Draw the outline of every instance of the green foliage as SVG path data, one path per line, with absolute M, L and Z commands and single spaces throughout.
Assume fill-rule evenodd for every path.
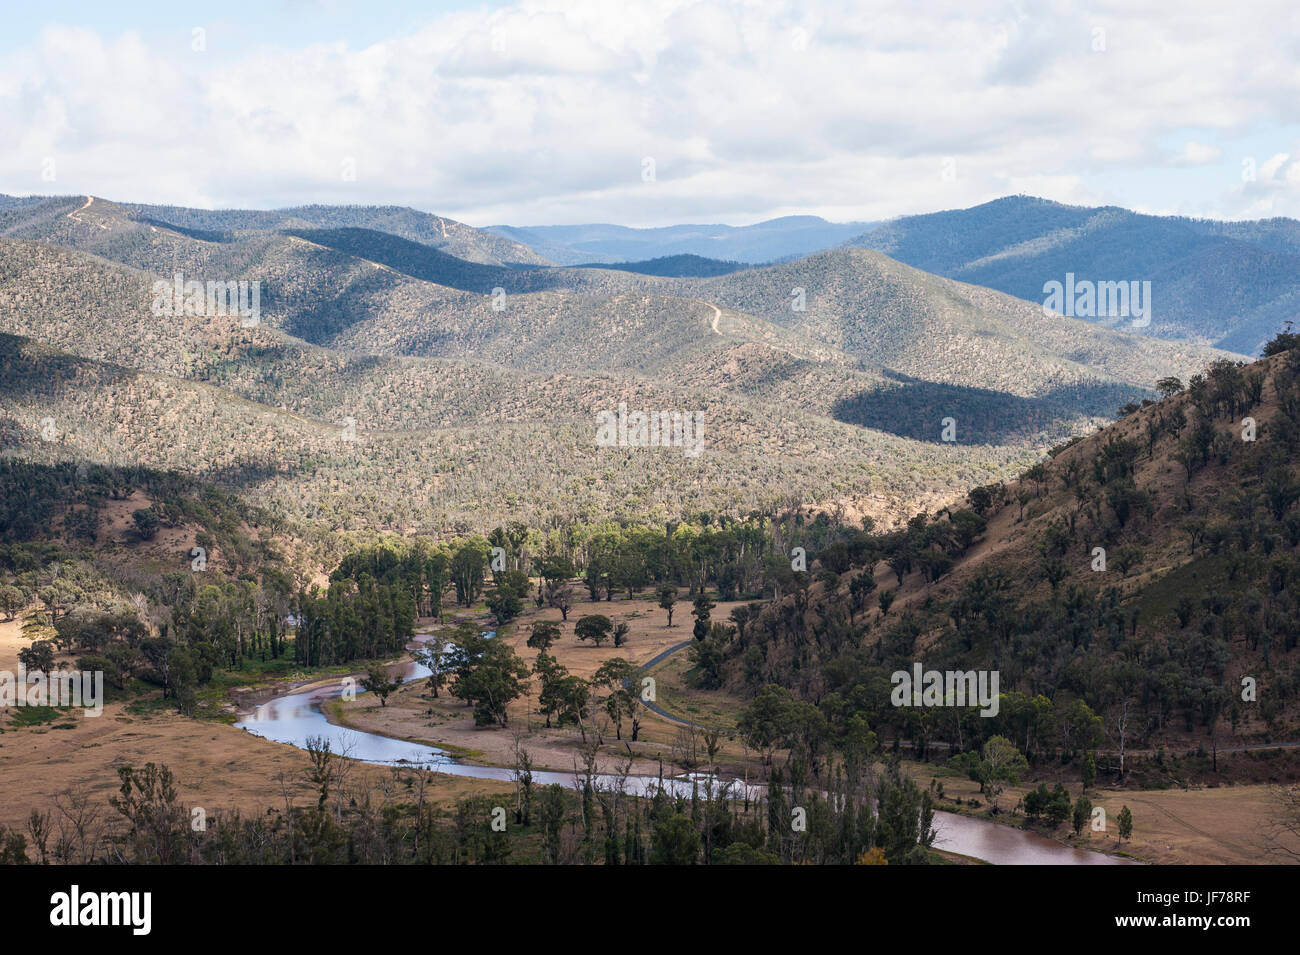
M 1119 835 L 1120 840 L 1130 839 L 1132 835 L 1133 823 L 1133 816 L 1131 810 L 1125 804 L 1118 815 L 1117 820 Z
M 475 725 L 508 725 L 507 706 L 523 694 L 529 673 L 527 667 L 506 642 L 480 634 L 473 627 L 463 627 L 454 637 L 447 664 L 453 675 L 451 693 L 474 708 Z
M 613 624 L 609 617 L 598 614 L 592 614 L 581 617 L 575 624 L 575 634 L 579 641 L 591 641 L 595 646 L 599 647 L 602 641 L 609 638 L 613 629 Z

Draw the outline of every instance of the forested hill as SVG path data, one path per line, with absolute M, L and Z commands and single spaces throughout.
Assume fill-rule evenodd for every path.
M 380 209 L 307 209 L 281 214 L 145 208 L 76 195 L 0 207 L 0 332 L 23 339 L 0 358 L 0 394 L 26 430 L 25 454 L 75 453 L 94 463 L 180 469 L 209 480 L 215 467 L 228 487 L 289 516 L 361 531 L 483 532 L 511 520 L 585 519 L 672 520 L 703 509 L 736 517 L 795 498 L 810 507 L 893 522 L 949 496 L 953 489 L 1009 476 L 1060 440 L 1092 429 L 1168 375 L 1187 376 L 1225 353 L 1042 315 L 1040 308 L 1002 294 L 930 275 L 865 249 L 843 249 L 776 266 L 694 277 L 702 261 L 649 263 L 651 275 L 611 268 L 540 268 L 483 251 L 507 240 L 459 232 L 451 222 Z M 594 416 L 619 407 L 694 410 L 707 422 L 707 451 L 700 458 L 596 445 Z M 233 282 L 258 297 L 257 317 L 229 314 L 216 293 Z M 168 308 L 177 276 L 207 286 L 208 298 Z M 32 438 L 45 417 L 59 418 L 62 446 Z M 443 227 L 473 246 L 438 245 Z M 958 423 L 951 441 L 941 431 L 949 417 Z
M 726 648 L 725 681 L 752 695 L 768 684 L 780 684 L 829 713 L 861 714 L 877 732 L 914 739 L 922 748 L 939 740 L 964 750 L 995 734 L 1011 738 L 1032 760 L 1096 747 L 1118 751 L 1300 738 L 1300 479 L 1300 336 L 1284 334 L 1269 344 L 1267 358 L 1250 365 L 1221 361 L 1187 383 L 1162 381 L 1163 399 L 1133 407 L 1115 424 L 1058 450 L 1015 482 L 971 489 L 963 506 L 913 518 L 905 530 L 843 542 L 817 555 L 793 592 L 771 607 Z M 888 676 L 919 661 L 928 670 L 997 670 L 1004 699 L 997 717 L 981 719 L 976 709 L 893 707 Z M 1076 735 L 1081 719 L 1102 734 L 1086 740 Z

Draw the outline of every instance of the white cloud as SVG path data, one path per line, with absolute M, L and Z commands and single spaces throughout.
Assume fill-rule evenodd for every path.
M 355 50 L 345 42 L 289 48 L 227 48 L 212 34 L 205 53 L 127 29 L 112 35 L 52 26 L 0 62 L 0 128 L 17 132 L 0 145 L 0 192 L 91 192 L 112 198 L 205 205 L 285 205 L 308 201 L 412 204 L 473 222 L 619 221 L 644 224 L 703 219 L 742 221 L 795 211 L 864 219 L 971 204 L 1018 190 L 1074 202 L 1114 201 L 1114 184 L 1164 168 L 1223 165 L 1222 183 L 1187 200 L 1202 214 L 1300 214 L 1300 183 L 1287 159 L 1261 161 L 1257 182 L 1241 183 L 1236 140 L 1276 129 L 1275 151 L 1293 152 L 1300 119 L 1300 81 L 1294 37 L 1300 34 L 1300 9 L 1288 0 L 1259 3 L 1252 17 L 1200 0 L 1170 17 L 1164 4 L 1103 2 L 1084 12 L 1065 2 L 1041 9 L 1002 2 L 915 2 L 655 0 L 627 5 L 601 0 L 522 0 L 511 7 L 441 16 L 414 33 Z M 45 157 L 57 159 L 58 180 L 40 179 Z M 643 158 L 655 158 L 656 182 L 641 181 Z M 941 175 L 944 157 L 955 158 L 956 179 Z M 355 164 L 355 182 L 341 175 L 348 160 Z
M 1276 179 L 1287 163 L 1290 157 L 1285 153 L 1280 153 L 1273 156 L 1259 166 L 1259 175 L 1261 179 L 1272 180 Z
M 1223 155 L 1222 150 L 1216 146 L 1192 141 L 1187 141 L 1177 161 L 1184 165 L 1204 165 L 1218 161 Z

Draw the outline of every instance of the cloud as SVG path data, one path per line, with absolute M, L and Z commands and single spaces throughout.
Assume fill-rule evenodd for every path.
M 1217 161 L 1224 155 L 1219 147 L 1189 140 L 1185 145 L 1181 153 L 1176 160 L 1177 164 L 1193 166 L 1209 164 Z
M 194 51 L 190 36 L 151 36 L 128 27 L 114 34 L 52 26 L 0 60 L 0 128 L 18 131 L 0 146 L 0 192 L 93 193 L 123 200 L 278 207 L 304 201 L 411 204 L 479 224 L 613 220 L 648 225 L 684 219 L 746 221 L 795 211 L 861 220 L 976 203 L 1023 188 L 1061 201 L 1114 202 L 1117 185 L 1157 169 L 1201 166 L 1213 173 L 1221 159 L 1251 154 L 1237 144 L 1276 132 L 1275 152 L 1294 152 L 1300 100 L 1293 36 L 1300 35 L 1300 8 L 1285 0 L 1262 3 L 1251 18 L 1200 0 L 1171 18 L 1159 3 L 1096 3 L 1089 11 L 1064 1 L 1031 9 L 1016 3 L 940 0 L 920 8 L 909 0 L 541 0 L 435 17 L 417 30 L 354 49 L 345 41 L 296 47 L 232 44 L 216 32 Z M 1266 206 L 1271 214 L 1300 214 L 1300 184 L 1288 169 L 1261 159 L 1255 183 L 1242 183 L 1236 159 L 1223 159 L 1221 183 L 1199 179 L 1198 214 L 1239 214 Z M 653 159 L 654 181 L 644 181 L 646 159 Z

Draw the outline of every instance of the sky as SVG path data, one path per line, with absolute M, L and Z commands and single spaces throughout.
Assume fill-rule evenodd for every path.
M 97 1 L 13 5 L 0 38 L 0 194 L 91 194 L 114 200 L 216 207 L 273 208 L 307 203 L 408 205 L 481 226 L 613 222 L 641 227 L 687 222 L 749 223 L 791 213 L 864 221 L 973 205 L 1012 193 L 1078 204 L 1112 204 L 1152 213 L 1231 218 L 1300 217 L 1300 6 L 1295 0 L 1063 2 L 980 0 L 643 0 L 525 0 L 515 3 L 276 0 L 185 3 Z

